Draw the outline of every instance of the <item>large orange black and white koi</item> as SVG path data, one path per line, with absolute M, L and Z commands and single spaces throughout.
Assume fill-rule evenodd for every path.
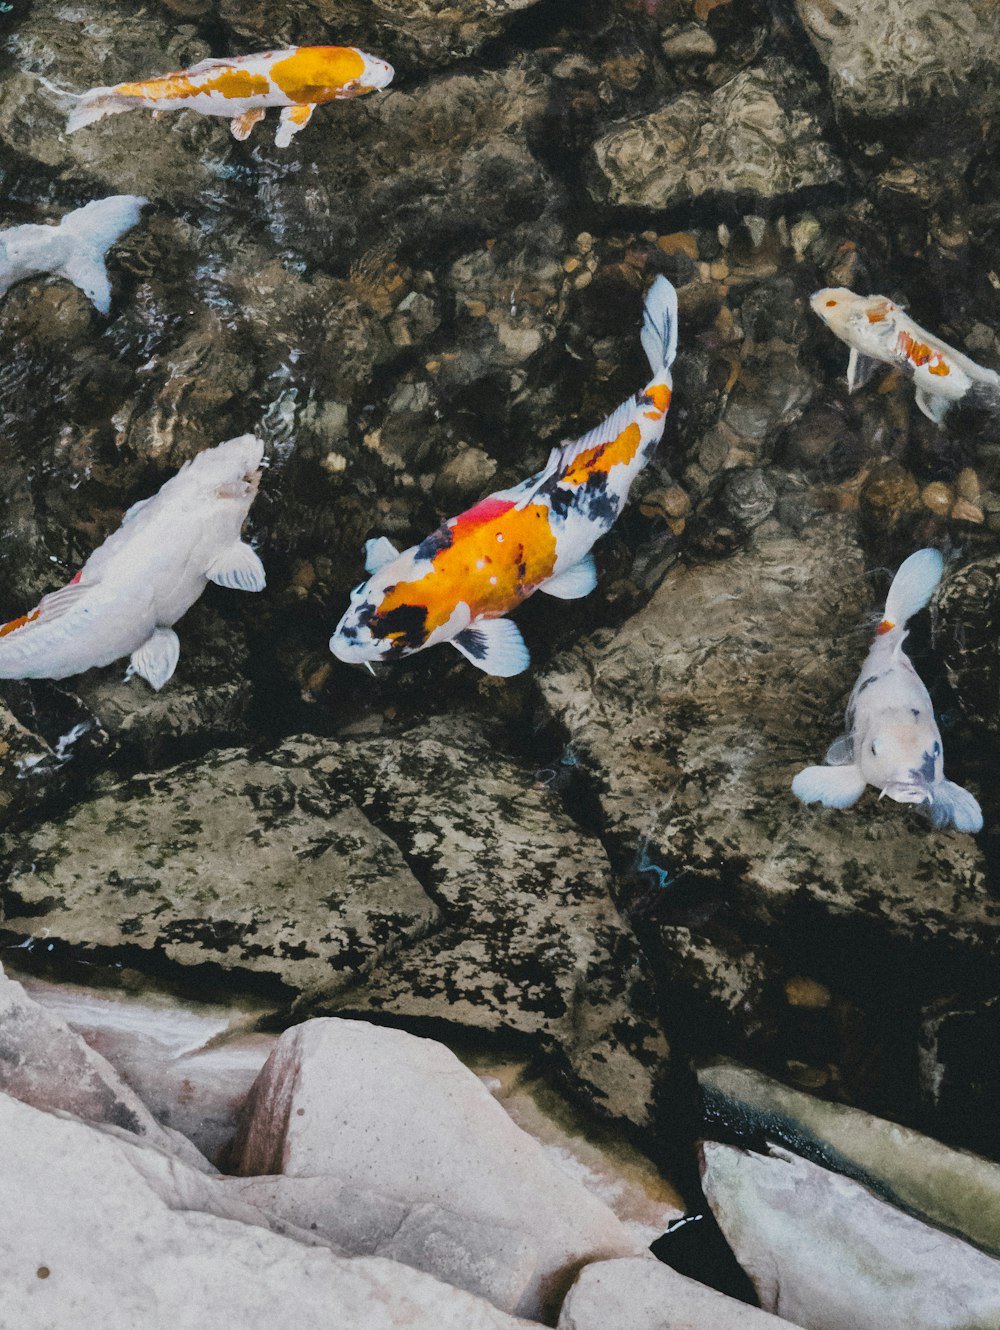
M 315 46 L 294 48 L 239 57 L 205 60 L 189 69 L 147 79 L 94 89 L 80 95 L 68 116 L 67 131 L 71 133 L 102 118 L 141 107 L 158 112 L 188 109 L 203 115 L 229 117 L 234 138 L 244 141 L 270 107 L 282 108 L 275 145 L 283 149 L 308 122 L 317 105 L 358 96 L 384 88 L 391 82 L 394 72 L 388 62 L 352 47 Z
M 400 554 L 385 537 L 367 542 L 366 569 L 372 576 L 352 593 L 351 603 L 330 641 L 331 650 L 343 662 L 363 664 L 408 655 L 442 642 L 452 643 L 473 665 L 491 675 L 512 676 L 526 669 L 531 659 L 518 628 L 505 616 L 537 590 L 566 600 L 586 596 L 597 582 L 591 547 L 614 523 L 626 501 L 633 480 L 651 458 L 662 435 L 673 388 L 670 371 L 677 345 L 677 298 L 672 284 L 659 276 L 646 297 L 641 339 L 653 373 L 648 385 L 583 438 L 556 446 L 543 469 L 517 486 L 495 493 L 448 521 L 419 544 Z
M 901 368 L 914 380 L 917 407 L 930 419 L 939 424 L 950 406 L 977 391 L 1000 405 L 1000 374 L 978 365 L 952 346 L 928 333 L 891 300 L 879 295 L 863 297 L 845 288 L 825 288 L 812 295 L 811 308 L 850 349 L 847 377 L 849 392 L 868 381 L 880 361 Z

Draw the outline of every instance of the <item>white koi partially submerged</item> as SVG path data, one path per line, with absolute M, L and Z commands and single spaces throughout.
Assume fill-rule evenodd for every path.
M 92 202 L 69 213 L 54 225 L 24 224 L 0 231 L 0 298 L 15 283 L 42 273 L 65 278 L 82 290 L 101 314 L 109 313 L 112 293 L 105 262 L 106 252 L 115 241 L 138 223 L 142 207 L 149 201 L 141 196 L 119 195 Z
M 849 392 L 867 383 L 880 362 L 902 368 L 914 381 L 917 407 L 930 419 L 940 424 L 950 406 L 975 391 L 987 393 L 996 402 L 1000 402 L 1000 374 L 978 365 L 958 350 L 924 330 L 897 305 L 883 296 L 862 297 L 845 288 L 825 288 L 814 293 L 810 302 L 813 310 L 850 349 L 847 377 Z
M 269 108 L 282 108 L 275 144 L 279 148 L 289 147 L 292 137 L 308 123 L 317 105 L 356 97 L 387 87 L 395 74 L 388 62 L 352 47 L 309 46 L 235 57 L 207 59 L 187 70 L 91 90 L 78 96 L 66 122 L 69 133 L 109 116 L 139 108 L 162 112 L 188 109 L 203 115 L 230 118 L 233 137 L 244 141 Z
M 440 527 L 421 542 L 400 554 L 386 537 L 367 542 L 366 570 L 373 575 L 352 593 L 351 602 L 330 641 L 331 652 L 344 662 L 360 664 L 409 655 L 439 643 L 450 643 L 473 665 L 488 674 L 506 677 L 522 672 L 531 660 L 517 626 L 505 616 L 536 591 L 569 601 L 592 592 L 598 579 L 590 549 L 618 518 L 633 481 L 654 453 L 663 432 L 672 392 L 671 368 L 677 349 L 677 296 L 666 277 L 658 277 L 647 294 L 641 340 L 651 367 L 652 379 L 601 424 L 581 438 L 555 446 L 544 468 L 515 487 L 494 493 Z
M 923 549 L 910 556 L 900 567 L 889 590 L 883 618 L 850 698 L 846 716 L 846 733 L 833 742 L 826 756 L 827 766 L 809 767 L 795 775 L 791 790 L 801 801 L 841 809 L 853 806 L 869 783 L 897 802 L 927 804 L 934 827 L 952 827 L 971 834 L 982 830 L 983 820 L 979 804 L 968 791 L 944 777 L 942 743 L 929 694 L 903 649 L 907 621 L 927 604 L 943 573 L 943 559 L 936 549 Z
M 175 672 L 181 646 L 172 626 L 199 598 L 209 581 L 238 590 L 261 591 L 266 579 L 259 557 L 241 538 L 241 530 L 258 489 L 264 445 L 250 433 L 217 445 L 187 462 L 153 497 L 135 503 L 126 513 L 121 524 L 90 557 L 70 584 L 44 597 L 34 611 L 0 627 L 0 679 L 62 678 L 130 656 L 128 677 L 137 673 L 159 691 Z

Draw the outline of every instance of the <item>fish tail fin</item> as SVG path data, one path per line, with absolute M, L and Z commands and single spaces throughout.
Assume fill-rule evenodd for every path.
M 648 292 L 645 300 L 641 341 L 648 358 L 654 376 L 671 367 L 676 354 L 678 330 L 678 307 L 676 290 L 666 277 L 660 275 L 654 282 Z
M 80 95 L 68 116 L 66 132 L 71 133 L 106 117 L 134 109 L 136 102 L 117 93 L 112 87 L 95 88 Z
M 72 244 L 69 254 L 62 262 L 59 271 L 85 293 L 101 314 L 108 314 L 111 303 L 111 288 L 105 261 L 106 252 L 115 241 L 138 222 L 142 207 L 149 201 L 141 196 L 120 195 L 94 201 L 63 218 L 61 228 Z
M 900 627 L 927 605 L 942 576 L 944 565 L 943 557 L 938 550 L 931 548 L 916 551 L 905 560 L 896 573 L 887 596 L 883 622 Z

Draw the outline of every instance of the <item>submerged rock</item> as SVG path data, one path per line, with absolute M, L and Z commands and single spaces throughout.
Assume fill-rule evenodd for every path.
M 225 1191 L 222 1181 L 202 1175 L 152 1148 L 128 1144 L 122 1137 L 37 1110 L 0 1095 L 0 1132 L 4 1140 L 4 1185 L 0 1199 L 0 1261 L 4 1267 L 4 1315 L 25 1330 L 71 1324 L 81 1330 L 171 1330 L 192 1322 L 192 1307 L 198 1324 L 237 1324 L 250 1330 L 268 1330 L 290 1318 L 319 1325 L 332 1321 L 364 1330 L 507 1330 L 524 1325 L 486 1303 L 401 1264 L 383 1260 L 340 1258 L 309 1234 L 284 1225 Z
M 752 194 L 767 198 L 791 194 L 809 186 L 833 184 L 842 178 L 842 168 L 808 112 L 783 104 L 782 83 L 762 68 L 744 71 L 710 95 L 687 91 L 659 110 L 610 129 L 594 145 L 597 174 L 593 190 L 595 196 L 621 206 L 663 209 L 710 194 Z
M 332 1176 L 348 1186 L 372 1189 L 411 1207 L 428 1203 L 472 1220 L 489 1244 L 489 1231 L 494 1225 L 527 1238 L 535 1255 L 514 1302 L 520 1314 L 537 1315 L 554 1309 L 579 1266 L 589 1260 L 635 1253 L 635 1242 L 611 1212 L 550 1161 L 539 1145 L 513 1124 L 479 1080 L 440 1044 L 362 1022 L 324 1019 L 307 1022 L 283 1034 L 251 1092 L 236 1156 L 241 1174 L 277 1173 L 300 1179 Z M 465 1236 L 472 1243 L 476 1231 L 470 1226 Z
M 964 713 L 986 725 L 994 734 L 1000 733 L 1000 605 L 1000 557 L 994 555 L 966 564 L 947 577 L 935 598 L 938 613 L 937 632 L 949 680 Z
M 710 1130 L 718 1123 L 752 1141 L 762 1134 L 792 1146 L 797 1152 L 860 1181 L 890 1201 L 935 1224 L 948 1229 L 996 1255 L 1000 1255 L 1000 1165 L 950 1147 L 899 1124 L 881 1119 L 843 1104 L 829 1102 L 794 1089 L 756 1071 L 733 1063 L 721 1062 L 701 1068 L 697 1073 Z
M 810 1330 L 990 1330 L 1000 1322 L 1000 1263 L 954 1237 L 923 1224 L 876 1199 L 862 1186 L 776 1148 L 766 1156 L 707 1141 L 702 1149 L 702 1182 L 712 1210 L 737 1258 L 752 1280 L 763 1308 Z
M 784 1327 L 797 1330 L 786 1317 L 780 1319 L 721 1293 L 679 1273 L 660 1262 L 629 1258 L 598 1262 L 585 1266 L 563 1304 L 557 1330 L 780 1330 Z

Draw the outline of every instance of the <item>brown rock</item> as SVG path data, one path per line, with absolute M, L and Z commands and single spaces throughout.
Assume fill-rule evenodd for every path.
M 925 486 L 921 493 L 921 498 L 924 506 L 933 512 L 944 515 L 950 511 L 954 500 L 953 492 L 949 486 L 941 482 L 932 482 Z

